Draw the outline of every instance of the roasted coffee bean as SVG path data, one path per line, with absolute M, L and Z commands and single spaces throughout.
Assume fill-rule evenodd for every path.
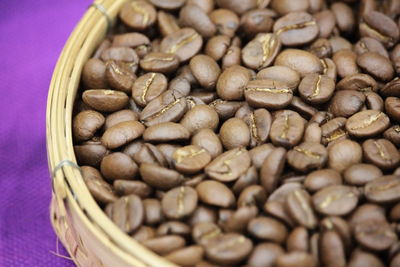
M 282 243 L 286 240 L 287 234 L 287 230 L 285 226 L 277 220 L 267 217 L 258 217 L 253 219 L 249 222 L 248 229 L 249 233 L 255 237 L 262 240 L 270 241 L 278 243 Z
M 283 254 L 284 254 L 284 249 L 280 246 L 278 244 L 267 242 L 263 242 L 254 247 L 253 251 L 249 257 L 247 262 L 248 266 L 252 267 L 273 266 L 275 264 L 277 257 Z
M 176 235 L 165 235 L 167 236 L 156 237 L 151 239 L 145 240 L 142 244 L 149 249 L 158 254 L 163 255 L 167 255 L 175 251 L 184 247 L 185 247 L 186 242 L 184 238 L 180 236 Z
M 326 164 L 327 160 L 328 153 L 325 147 L 318 143 L 304 142 L 299 145 L 294 147 L 292 150 L 288 151 L 287 156 L 288 164 L 296 170 L 303 172 L 309 171 L 313 169 L 317 169 L 321 168 Z
M 117 200 L 117 197 L 111 187 L 103 178 L 100 172 L 95 168 L 88 166 L 81 166 L 82 176 L 87 187 L 89 191 L 95 199 L 97 201 L 104 204 L 111 203 Z
M 208 14 L 214 9 L 214 6 L 215 4 L 213 0 L 187 0 L 186 3 L 189 4 L 194 4 L 199 6 L 200 7 Z
M 164 156 L 154 145 L 148 143 L 144 143 L 146 144 L 143 144 L 139 151 L 133 156 L 134 161 L 139 164 L 146 163 L 156 164 L 162 166 L 167 166 L 167 161 Z
M 303 252 L 292 252 L 280 255 L 279 255 L 276 261 L 276 266 L 279 267 L 316 267 L 317 265 L 316 261 L 311 254 Z
M 273 150 L 265 159 L 261 167 L 260 174 L 260 180 L 261 184 L 267 192 L 267 193 L 271 193 L 276 188 L 282 173 L 285 166 L 286 156 L 286 149 L 280 147 Z
M 136 52 L 132 48 L 128 47 L 110 47 L 102 52 L 101 57 L 103 61 L 109 62 L 113 60 L 117 62 L 118 62 L 119 67 L 124 69 L 124 72 L 130 72 L 134 74 L 138 68 L 139 58 Z
M 179 61 L 177 57 L 173 54 L 156 52 L 151 52 L 153 53 L 149 53 L 141 60 L 140 61 L 140 67 L 144 70 L 150 72 L 154 72 L 169 73 L 175 71 L 179 65 Z
M 384 102 L 381 96 L 374 92 L 365 92 L 366 99 L 365 103 L 367 107 L 367 109 L 382 111 L 384 110 Z
M 317 224 L 317 217 L 315 216 L 311 202 L 311 198 L 309 194 L 305 190 L 301 189 L 297 189 L 290 192 L 287 196 L 285 205 L 286 209 L 290 216 L 296 223 L 309 229 L 315 228 Z
M 385 170 L 389 170 L 393 169 L 399 165 L 400 161 L 400 154 L 396 147 L 389 141 L 385 139 L 368 139 L 362 144 L 364 157 L 366 161 L 372 163 L 380 168 Z
M 136 78 L 135 74 L 125 63 L 120 61 L 111 60 L 106 62 L 106 68 L 105 77 L 107 82 L 113 89 L 121 91 L 130 94 L 132 85 Z
M 211 129 L 200 129 L 192 138 L 191 144 L 202 148 L 209 152 L 209 153 L 213 159 L 214 158 L 221 154 L 223 150 L 222 145 L 219 138 L 218 137 Z
M 306 228 L 302 227 L 297 227 L 293 229 L 293 230 L 289 235 L 287 239 L 287 250 L 290 252 L 296 251 L 307 252 L 309 249 L 309 236 Z
M 387 176 L 383 176 L 372 181 L 366 184 L 364 190 L 364 194 L 367 199 L 373 202 L 380 203 L 394 202 L 400 200 L 400 177 L 395 175 L 389 175 Z
M 292 12 L 299 11 L 306 11 L 309 7 L 309 1 L 303 0 L 293 2 L 289 0 L 285 0 L 281 1 L 277 0 L 272 0 L 270 4 L 272 8 L 282 15 Z
M 103 112 L 114 112 L 122 109 L 128 104 L 129 98 L 125 93 L 113 90 L 99 89 L 87 90 L 83 93 L 82 98 L 84 103 L 90 107 L 98 111 Z
M 335 117 L 343 117 L 347 118 L 351 116 L 361 110 L 363 106 L 366 99 L 365 95 L 361 92 L 354 90 L 341 90 L 336 92 L 332 99 L 330 103 L 329 110 Z
M 269 11 L 265 9 L 254 9 L 256 10 L 251 10 L 242 15 L 240 22 L 241 28 L 246 35 L 252 37 L 259 33 L 266 32 L 270 32 L 272 28 L 273 24 L 273 20 L 270 15 Z
M 196 173 L 203 169 L 211 160 L 211 155 L 203 148 L 194 145 L 190 145 L 178 149 L 173 153 L 172 157 L 174 161 L 174 165 L 177 170 L 182 173 L 187 174 L 191 174 Z
M 335 216 L 331 216 L 329 217 L 325 217 L 322 221 L 321 219 L 320 225 L 321 231 L 335 231 L 340 237 L 342 242 L 345 247 L 345 251 L 351 249 L 353 244 L 351 228 L 347 221 L 340 217 Z
M 290 108 L 299 113 L 304 117 L 308 119 L 315 115 L 318 111 L 318 110 L 309 104 L 305 103 L 301 98 L 297 96 L 293 96 L 291 103 L 289 105 Z
M 338 185 L 342 184 L 342 178 L 339 172 L 336 171 L 332 169 L 323 169 L 321 170 L 317 170 L 312 172 L 308 174 L 304 182 L 304 184 L 305 188 L 311 192 L 315 192 L 325 187 L 332 185 Z
M 303 136 L 304 128 L 304 119 L 296 112 L 289 110 L 283 110 L 275 115 L 275 119 L 272 124 L 270 132 L 270 138 L 273 144 L 277 146 L 282 146 L 288 148 L 290 148 L 298 144 L 301 140 Z
M 377 53 L 373 52 L 367 52 L 357 57 L 357 63 L 361 69 L 375 78 L 382 81 L 390 81 L 394 76 L 394 70 L 391 61 L 387 58 Z
M 393 143 L 398 147 L 400 146 L 400 127 L 399 125 L 395 125 L 385 131 L 383 135 L 384 135 L 384 137 Z
M 218 78 L 221 71 L 219 66 L 212 57 L 205 55 L 195 55 L 190 61 L 190 68 L 192 72 L 199 84 L 203 87 L 207 89 L 213 89 L 215 86 Z
M 166 255 L 165 256 L 166 259 L 180 266 L 193 266 L 200 262 L 203 258 L 204 253 L 204 249 L 200 246 L 189 246 L 172 252 Z
M 309 124 L 308 124 L 305 130 L 303 139 L 306 143 L 307 142 L 321 143 L 322 135 L 322 130 L 318 123 L 314 122 Z
M 342 172 L 350 166 L 354 164 L 360 163 L 362 160 L 362 149 L 360 145 L 356 142 L 349 140 L 340 140 L 331 145 L 328 150 L 328 166 L 333 169 L 337 171 Z
M 349 213 L 356 207 L 358 200 L 358 196 L 359 192 L 355 188 L 347 186 L 341 185 L 331 185 L 333 186 L 326 187 L 320 190 L 315 194 L 313 195 L 312 200 L 315 209 L 320 213 L 325 215 L 336 216 L 341 216 L 345 215 Z
M 184 217 L 190 216 L 194 211 L 197 205 L 198 198 L 196 190 L 190 187 L 186 186 L 183 186 L 172 189 L 166 193 L 162 200 L 162 210 L 165 216 L 170 219 L 180 219 Z
M 164 92 L 167 88 L 167 80 L 164 75 L 160 73 L 156 73 L 152 72 L 139 77 L 138 78 L 133 85 L 132 90 L 132 97 L 137 104 L 143 107 L 147 105 L 151 101 L 156 98 Z
M 327 38 L 331 36 L 331 34 L 335 27 L 336 23 L 336 18 L 334 14 L 331 10 L 327 9 L 319 12 L 315 14 L 314 15 L 316 21 L 319 29 L 319 37 L 323 38 Z
M 353 252 L 349 261 L 348 264 L 349 267 L 359 267 L 363 266 L 368 267 L 383 267 L 385 266 L 381 260 L 375 255 L 372 253 L 363 251 L 359 249 L 358 249 Z
M 270 80 L 254 80 L 249 82 L 248 83 L 244 92 L 245 98 L 249 105 L 256 108 L 279 109 L 286 108 L 292 100 L 293 94 L 292 89 L 288 88 L 286 84 L 278 81 Z
M 170 221 L 163 223 L 157 228 L 156 232 L 158 236 L 160 236 L 172 234 L 187 236 L 190 235 L 191 231 L 191 227 L 186 224 L 182 222 L 178 221 Z
M 385 109 L 388 116 L 394 121 L 398 123 L 400 123 L 400 98 L 396 97 L 387 97 L 385 101 Z
M 221 183 L 216 181 L 208 180 L 209 181 L 204 181 L 199 184 L 196 188 L 197 193 L 200 201 L 206 204 L 219 207 L 226 208 L 233 206 L 235 202 L 235 197 L 228 187 Z
M 278 35 L 283 45 L 288 46 L 297 46 L 306 44 L 310 42 L 316 38 L 319 32 L 317 24 L 313 16 L 305 12 L 291 12 L 282 17 L 276 21 L 273 28 L 274 32 Z
M 224 70 L 230 67 L 235 65 L 239 65 L 241 62 L 241 48 L 235 46 L 231 46 L 227 51 L 226 55 L 223 57 L 222 62 L 222 69 Z
M 264 144 L 256 147 L 252 149 L 249 151 L 252 163 L 257 169 L 261 168 L 262 165 L 266 157 L 273 151 L 274 147 L 272 144 L 268 143 L 269 144 Z
M 309 74 L 304 77 L 299 85 L 299 93 L 303 100 L 309 103 L 314 104 L 321 104 L 327 102 L 332 96 L 334 92 L 335 88 L 335 84 L 334 80 L 325 75 Z
M 363 54 L 367 52 L 375 52 L 389 59 L 389 55 L 387 51 L 384 46 L 380 42 L 375 39 L 368 37 L 363 37 L 356 43 L 354 48 L 355 52 L 359 55 Z
M 345 248 L 343 243 L 339 235 L 336 231 L 325 231 L 320 234 L 319 243 L 320 247 L 319 249 L 321 257 L 321 263 L 325 266 L 346 266 L 346 259 Z
M 232 187 L 232 191 L 237 195 L 243 191 L 247 186 L 254 185 L 258 183 L 258 176 L 256 167 L 252 166 L 248 169 L 248 170 L 237 179 Z
M 322 59 L 322 58 L 331 57 L 332 53 L 332 49 L 331 44 L 328 39 L 322 38 L 318 38 L 320 39 L 316 39 L 310 46 L 309 51 L 318 57 Z
M 150 26 L 155 23 L 156 17 L 156 9 L 152 5 L 145 1 L 139 0 L 133 2 L 127 3 L 123 6 L 119 14 L 120 17 L 123 23 L 132 28 L 138 30 L 144 30 Z
M 176 171 L 172 170 L 152 164 L 146 163 L 142 163 L 139 169 L 140 174 L 144 182 L 155 188 L 163 190 L 167 190 L 175 187 L 180 185 L 184 181 L 184 177 Z
M 104 117 L 101 113 L 91 110 L 80 111 L 74 118 L 72 128 L 74 137 L 77 142 L 80 142 L 88 140 L 92 138 L 96 132 L 98 130 L 102 127 L 105 121 Z
M 272 64 L 272 63 L 280 51 L 281 47 L 281 42 L 279 38 L 276 34 L 268 33 L 260 33 L 242 49 L 242 60 L 245 65 L 253 69 L 261 69 L 267 67 Z
M 199 130 L 206 129 L 216 130 L 219 123 L 219 117 L 216 111 L 211 107 L 207 105 L 203 104 L 198 104 L 200 105 L 196 105 L 188 111 L 182 119 L 181 123 L 189 132 L 193 134 L 198 132 Z
M 262 187 L 258 185 L 250 185 L 244 189 L 241 193 L 238 199 L 237 203 L 239 207 L 246 206 L 250 206 L 254 205 L 260 207 L 262 207 L 265 202 L 267 197 L 266 192 L 263 187 Z
M 171 14 L 167 12 L 161 11 L 159 11 L 157 15 L 158 29 L 159 27 L 160 32 L 164 37 L 177 31 L 180 29 L 177 19 Z
M 102 145 L 100 141 L 88 140 L 90 141 L 85 142 L 80 145 L 76 145 L 74 146 L 74 150 L 77 160 L 78 164 L 83 165 L 87 165 L 95 167 L 99 167 L 100 163 L 104 156 L 106 156 L 109 152 L 106 147 Z
M 386 222 L 385 211 L 384 207 L 373 204 L 364 204 L 360 206 L 352 213 L 352 214 L 350 218 L 349 223 L 352 229 L 354 229 L 356 225 L 366 221 L 370 221 L 373 220 L 377 222 Z
M 323 71 L 323 67 L 319 58 L 309 52 L 297 49 L 285 49 L 277 56 L 274 64 L 277 66 L 285 66 L 290 68 L 296 71 L 303 77 L 310 73 L 320 73 Z
M 202 223 L 215 223 L 217 220 L 217 214 L 216 210 L 210 207 L 202 205 L 198 205 L 197 207 L 191 216 L 188 221 L 189 225 L 192 226 Z
M 224 100 L 241 100 L 244 95 L 244 91 L 245 87 L 251 78 L 249 70 L 241 66 L 232 66 L 222 72 L 218 79 L 216 87 L 217 92 L 219 97 Z
M 361 111 L 355 114 L 349 118 L 346 122 L 346 130 L 352 135 L 356 137 L 363 137 L 361 138 L 373 137 L 383 132 L 388 128 L 390 123 L 389 119 L 385 113 L 379 111 L 373 110 L 364 110 L 366 111 Z
M 349 184 L 353 185 L 362 186 L 369 182 L 374 180 L 382 176 L 382 172 L 379 168 L 374 165 L 370 164 L 365 164 L 361 163 L 359 164 L 355 164 L 346 169 L 343 174 L 344 181 Z
M 129 121 L 137 121 L 138 119 L 138 115 L 134 111 L 127 109 L 123 110 L 121 110 L 113 113 L 106 117 L 104 128 L 106 130 L 119 123 Z
M 397 241 L 397 236 L 395 232 L 394 233 L 389 224 L 384 222 L 371 220 L 366 220 L 368 221 L 361 222 L 355 226 L 354 233 L 356 241 L 360 244 L 368 249 L 375 251 L 380 251 L 388 249 L 393 243 Z
M 300 75 L 295 71 L 288 67 L 284 66 L 270 66 L 272 67 L 265 68 L 259 71 L 257 74 L 256 78 L 260 80 L 269 80 L 278 81 L 283 83 L 287 85 L 290 89 L 294 91 L 296 89 L 300 82 Z
M 229 36 L 225 35 L 216 35 L 208 40 L 204 50 L 206 55 L 210 56 L 212 58 L 217 61 L 223 58 L 223 57 L 227 52 L 231 42 L 231 38 Z
M 219 225 L 223 228 L 224 231 L 229 232 L 237 232 L 241 233 L 245 231 L 246 231 L 249 221 L 255 217 L 257 216 L 258 210 L 256 206 L 252 205 L 253 206 L 244 206 L 240 207 L 225 221 L 219 221 Z
M 202 36 L 206 38 L 212 37 L 216 34 L 217 30 L 216 26 L 211 19 L 202 8 L 197 5 L 193 4 L 186 4 L 180 11 L 179 17 L 180 25 L 188 27 L 192 27 L 194 29 Z
M 199 52 L 203 43 L 202 37 L 194 29 L 190 28 L 183 28 L 179 30 L 168 35 L 161 41 L 160 48 L 161 52 L 168 53 L 176 54 L 180 61 L 182 62 L 186 61 L 192 57 Z
M 209 15 L 210 18 L 215 25 L 216 25 L 217 33 L 231 37 L 232 37 L 236 34 L 235 33 L 239 26 L 239 18 L 235 13 L 228 9 L 223 8 L 217 9 L 216 9 L 212 11 Z
M 363 92 L 367 91 L 371 91 L 376 92 L 378 88 L 377 83 L 370 75 L 361 73 L 356 74 L 345 77 L 336 84 L 336 89 L 339 90 L 357 90 Z
M 395 45 L 399 39 L 400 34 L 399 29 L 393 20 L 385 15 L 379 12 L 375 11 L 371 11 L 364 14 L 361 22 L 359 26 L 359 30 L 361 35 L 371 37 L 378 40 L 382 43 L 388 48 L 389 48 Z
M 116 193 L 123 196 L 127 195 L 134 194 L 142 198 L 145 198 L 151 195 L 153 191 L 152 188 L 147 185 L 147 184 L 140 181 L 122 180 L 115 180 L 113 184 L 113 187 Z
M 85 86 L 91 89 L 103 88 L 107 88 L 107 83 L 105 78 L 106 66 L 104 62 L 96 58 L 90 58 L 85 64 L 82 71 L 82 80 Z
M 141 243 L 142 242 L 146 240 L 154 238 L 156 235 L 154 228 L 147 226 L 142 226 L 137 230 L 136 230 L 132 236 L 132 238 Z
M 270 113 L 265 109 L 258 109 L 246 116 L 243 119 L 248 126 L 250 130 L 250 146 L 253 147 L 260 145 L 266 141 L 269 135 L 270 130 L 272 121 Z
M 229 150 L 215 158 L 205 169 L 206 174 L 212 178 L 224 182 L 233 181 L 237 179 L 250 167 L 251 161 L 250 156 L 247 150 L 243 148 L 236 148 Z
M 381 96 L 382 95 L 386 97 L 389 96 L 400 97 L 400 89 L 399 91 L 400 85 L 400 80 L 399 78 L 395 78 L 395 79 L 386 84 L 383 88 L 380 89 Z
M 121 151 L 131 157 L 133 159 L 135 154 L 140 151 L 144 143 L 143 140 L 139 139 L 138 139 L 134 141 L 125 146 L 123 150 Z
M 180 124 L 171 122 L 163 122 L 165 123 L 160 123 L 156 125 L 151 126 L 144 131 L 143 136 L 143 140 L 151 142 L 164 142 L 175 141 L 186 140 L 191 136 L 188 130 Z
M 241 15 L 247 11 L 248 10 L 256 8 L 257 4 L 257 1 L 251 0 L 242 1 L 236 0 L 230 0 L 232 1 L 226 0 L 217 0 L 216 3 L 219 7 L 229 9 L 233 11 L 239 15 Z
M 127 233 L 132 233 L 139 228 L 144 220 L 144 209 L 143 204 L 140 198 L 133 194 L 131 195 L 123 197 L 114 202 L 109 204 L 111 208 L 111 218 L 114 223 L 123 231 Z
M 126 33 L 114 35 L 112 41 L 112 46 L 115 47 L 129 47 L 134 49 L 139 47 L 142 46 L 149 46 L 150 42 L 149 38 L 145 35 L 137 32 L 129 32 L 131 33 Z
M 231 118 L 222 124 L 219 135 L 222 143 L 225 148 L 229 150 L 229 149 L 233 149 L 238 147 L 242 147 L 246 148 L 250 142 L 250 130 L 246 123 L 242 119 L 236 118 Z
M 209 106 L 213 107 L 218 114 L 221 121 L 229 118 L 234 116 L 238 109 L 242 106 L 242 102 L 236 101 L 226 101 L 221 99 L 217 99 L 215 100 L 209 104 Z
M 145 212 L 145 223 L 149 225 L 155 225 L 160 223 L 163 219 L 163 215 L 160 201 L 157 199 L 148 198 L 144 200 L 143 199 L 143 203 Z
M 108 155 L 103 158 L 100 166 L 101 172 L 105 178 L 111 181 L 118 180 L 118 179 L 125 180 L 132 180 L 136 175 L 138 171 L 138 167 L 134 161 L 130 157 L 123 153 L 119 152 L 115 152 Z
M 337 73 L 339 77 L 343 78 L 359 73 L 359 69 L 357 63 L 357 56 L 354 52 L 349 49 L 342 49 L 334 53 L 332 59 L 335 64 L 337 68 Z
M 140 122 L 136 121 L 124 121 L 126 122 L 121 122 L 107 129 L 102 136 L 101 141 L 103 145 L 110 149 L 114 149 L 122 146 L 128 143 L 141 136 L 144 132 L 144 126 Z
M 345 128 L 346 118 L 340 117 L 335 118 L 330 120 L 330 116 L 328 114 L 324 114 L 329 116 L 325 119 L 329 120 L 321 126 L 322 136 L 322 144 L 326 145 L 330 143 L 330 142 L 342 140 L 347 138 L 347 134 Z
M 355 17 L 351 7 L 344 3 L 340 2 L 336 2 L 331 5 L 331 9 L 336 19 L 336 23 L 340 31 L 341 32 L 345 35 L 349 35 L 353 33 L 355 26 Z

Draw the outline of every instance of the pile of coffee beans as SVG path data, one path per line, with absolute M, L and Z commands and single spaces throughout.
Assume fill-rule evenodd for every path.
M 134 0 L 125 4 L 120 11 L 117 25 L 83 67 L 82 81 L 73 116 L 74 151 L 88 189 L 109 218 L 124 232 L 152 251 L 181 266 L 208 266 L 291 267 L 340 266 L 359 267 L 400 266 L 400 78 L 400 0 Z

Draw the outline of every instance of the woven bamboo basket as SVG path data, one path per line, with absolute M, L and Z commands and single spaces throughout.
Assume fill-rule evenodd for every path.
M 92 197 L 84 182 L 74 154 L 71 125 L 73 105 L 77 92 L 84 63 L 91 56 L 95 49 L 105 37 L 109 28 L 115 21 L 119 10 L 123 4 L 130 0 L 96 0 L 88 10 L 75 29 L 68 40 L 59 58 L 54 72 L 49 90 L 47 109 L 47 145 L 49 168 L 52 175 L 52 185 L 53 189 L 51 205 L 51 221 L 59 239 L 68 251 L 71 257 L 78 266 L 111 266 L 115 267 L 134 266 L 152 266 L 163 267 L 176 266 L 143 247 L 119 229 L 103 212 Z

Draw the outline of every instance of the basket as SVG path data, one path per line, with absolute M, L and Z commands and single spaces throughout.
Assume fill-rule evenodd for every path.
M 84 182 L 74 154 L 71 125 L 73 105 L 80 81 L 81 72 L 84 64 L 107 33 L 108 29 L 116 19 L 119 9 L 127 0 L 98 0 L 90 7 L 69 38 L 58 60 L 49 89 L 46 121 L 48 161 L 52 179 L 51 221 L 56 233 L 74 261 L 79 266 L 111 266 L 115 267 L 134 266 L 152 266 L 163 267 L 176 266 L 142 246 L 119 229 L 103 212 L 92 197 Z

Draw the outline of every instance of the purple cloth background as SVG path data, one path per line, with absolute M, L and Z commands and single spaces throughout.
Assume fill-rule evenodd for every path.
M 41 266 L 75 266 L 71 261 L 53 255 L 50 251 L 56 251 L 56 238 L 49 221 L 49 205 L 51 196 L 50 179 L 47 165 L 45 127 L 45 117 L 48 88 L 55 64 L 65 42 L 92 0 L 0 0 L 0 89 L 0 241 L 0 267 Z M 60 254 L 67 255 L 65 251 L 60 244 Z

